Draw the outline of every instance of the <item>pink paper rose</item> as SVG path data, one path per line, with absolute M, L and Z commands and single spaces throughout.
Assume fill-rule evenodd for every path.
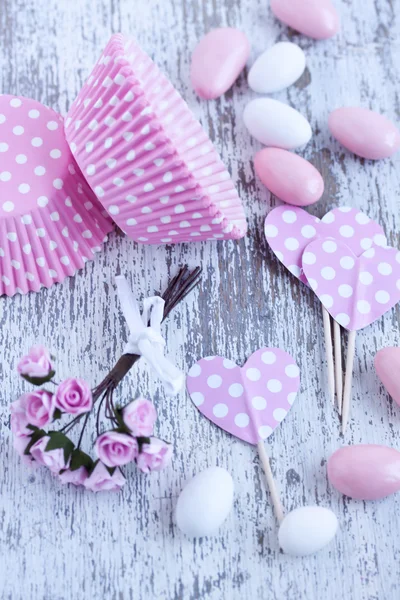
M 38 390 L 38 391 L 27 393 L 22 397 L 25 404 L 27 419 L 29 423 L 37 427 L 41 428 L 52 422 L 55 408 L 54 400 L 54 396 L 50 393 L 44 390 Z
M 26 449 L 31 440 L 29 436 L 15 436 L 13 439 L 13 446 L 19 455 L 23 463 L 30 467 L 35 468 L 39 467 L 39 464 L 34 461 L 33 457 L 29 454 L 25 454 Z
M 138 456 L 138 444 L 135 438 L 127 434 L 114 431 L 109 431 L 99 436 L 96 441 L 95 448 L 97 454 L 99 458 L 106 466 L 111 467 L 121 466 L 133 461 Z
M 83 485 L 88 477 L 88 473 L 86 468 L 83 466 L 73 471 L 68 469 L 59 474 L 59 480 L 64 484 L 68 484 L 70 483 L 76 486 Z
M 55 405 L 63 412 L 75 415 L 79 415 L 90 411 L 93 405 L 92 394 L 88 385 L 84 380 L 77 378 L 69 378 L 62 382 L 58 387 L 55 394 Z
M 61 447 L 53 450 L 46 451 L 46 446 L 50 440 L 50 436 L 45 436 L 40 439 L 31 447 L 30 452 L 33 458 L 41 465 L 47 466 L 53 474 L 59 473 L 60 470 L 68 468 L 68 464 L 66 464 L 64 456 L 64 451 Z
M 23 396 L 15 401 L 11 403 L 10 409 L 11 413 L 10 426 L 11 424 L 11 430 L 16 437 L 21 436 L 25 437 L 33 432 L 27 428 L 28 422 L 26 411 L 26 404 Z
M 168 465 L 172 457 L 172 446 L 164 441 L 151 436 L 149 444 L 143 444 L 140 452 L 136 460 L 137 465 L 140 470 L 145 473 L 149 473 L 151 471 L 156 471 L 161 470 Z
M 153 432 L 153 428 L 158 415 L 152 402 L 144 398 L 138 398 L 127 405 L 122 411 L 122 416 L 125 426 L 131 431 L 133 436 L 138 437 L 149 437 Z
M 18 400 L 11 405 L 12 417 L 14 416 L 16 420 L 20 419 L 22 423 L 23 418 L 22 413 L 25 412 L 25 418 L 27 423 L 35 426 L 41 428 L 52 422 L 55 408 L 53 396 L 52 394 L 44 390 L 38 390 L 38 391 L 26 393 Z M 28 430 L 30 434 L 32 432 Z
M 118 491 L 126 484 L 126 479 L 119 468 L 116 469 L 112 475 L 111 475 L 106 467 L 102 462 L 98 462 L 90 476 L 84 481 L 85 488 L 93 492 L 106 491 Z
M 50 374 L 53 368 L 50 355 L 47 349 L 40 345 L 32 347 L 27 355 L 21 358 L 17 366 L 18 372 L 22 375 L 34 378 L 45 378 Z

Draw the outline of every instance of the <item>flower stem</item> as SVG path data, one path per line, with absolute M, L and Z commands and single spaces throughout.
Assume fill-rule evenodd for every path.
M 93 407 L 100 398 L 96 419 L 96 427 L 97 435 L 100 435 L 100 415 L 102 407 L 104 401 L 106 401 L 106 415 L 111 421 L 118 422 L 109 415 L 114 412 L 113 392 L 122 380 L 140 358 L 140 355 L 132 354 L 124 354 L 118 360 L 115 365 L 97 387 L 92 390 L 93 402 Z M 163 319 L 164 320 L 182 299 L 183 299 L 200 283 L 201 268 L 197 267 L 192 271 L 185 265 L 170 282 L 162 297 L 165 301 Z M 84 424 L 79 439 L 77 449 L 80 446 L 87 423 L 91 412 L 79 415 L 59 430 L 67 433 L 86 415 Z
M 69 430 L 70 426 L 72 426 L 76 424 L 83 416 L 84 415 L 80 415 L 76 417 L 71 421 L 65 425 L 60 429 L 58 430 L 61 432 Z
M 76 448 L 79 450 L 83 437 L 84 432 L 88 422 L 90 415 L 90 410 L 86 415 L 85 419 L 80 435 Z
M 100 403 L 98 409 L 96 420 L 96 431 L 98 437 L 100 434 L 100 417 L 102 406 L 103 403 L 109 392 L 106 390 L 100 401 Z
M 185 298 L 200 282 L 201 268 L 197 267 L 191 272 L 187 266 L 184 266 L 170 282 L 162 297 L 165 302 L 163 320 L 165 319 L 181 300 Z M 136 362 L 140 359 L 140 355 L 132 354 L 124 354 L 119 359 L 113 368 L 98 386 L 93 391 L 93 396 L 101 394 L 104 390 L 109 388 L 114 390 L 130 370 Z

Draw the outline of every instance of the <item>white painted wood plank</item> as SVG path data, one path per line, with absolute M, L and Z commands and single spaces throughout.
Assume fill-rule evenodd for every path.
M 361 161 L 339 147 L 329 136 L 326 117 L 331 109 L 348 103 L 373 107 L 398 120 L 400 116 L 399 0 L 335 0 L 342 17 L 342 32 L 333 40 L 318 43 L 296 35 L 275 21 L 263 0 L 80 0 L 2 0 L 0 14 L 0 91 L 28 95 L 65 112 L 113 31 L 135 35 L 180 90 L 211 135 L 238 184 L 249 218 L 250 234 L 238 243 L 205 243 L 162 248 L 139 246 L 115 233 L 103 253 L 74 278 L 38 294 L 0 300 L 1 389 L 0 498 L 1 598 L 14 600 L 40 598 L 51 600 L 93 598 L 128 599 L 198 599 L 397 600 L 399 576 L 400 499 L 395 496 L 374 504 L 348 501 L 331 489 L 326 479 L 326 459 L 342 443 L 383 443 L 399 448 L 400 410 L 389 401 L 373 371 L 373 356 L 381 346 L 399 343 L 398 308 L 357 336 L 352 418 L 345 442 L 340 436 L 340 424 L 329 403 L 320 307 L 309 290 L 293 279 L 273 257 L 262 235 L 262 221 L 274 201 L 256 179 L 251 159 L 260 146 L 248 137 L 240 116 L 247 101 L 253 97 L 242 76 L 234 89 L 215 102 L 199 101 L 189 86 L 190 53 L 200 36 L 216 25 L 239 26 L 252 40 L 252 60 L 273 41 L 288 39 L 298 42 L 308 55 L 308 72 L 298 84 L 274 97 L 289 102 L 309 117 L 315 134 L 311 143 L 300 153 L 321 169 L 327 186 L 323 200 L 310 210 L 319 217 L 338 203 L 351 203 L 382 223 L 392 244 L 400 246 L 400 155 L 383 162 Z M 185 369 L 202 356 L 219 352 L 241 364 L 259 345 L 276 345 L 294 354 L 302 369 L 301 394 L 289 418 L 267 444 L 286 510 L 313 502 L 332 508 L 338 516 L 342 530 L 330 548 L 312 558 L 294 559 L 278 553 L 276 524 L 255 450 L 221 432 L 198 414 L 184 393 L 169 401 L 143 364 L 121 385 L 121 398 L 133 397 L 139 392 L 153 397 L 160 412 L 159 433 L 176 444 L 173 468 L 146 478 L 130 468 L 129 482 L 121 494 L 95 495 L 59 486 L 46 471 L 31 472 L 21 465 L 11 447 L 8 420 L 8 404 L 25 389 L 12 370 L 20 354 L 38 339 L 48 345 L 58 357 L 60 376 L 80 375 L 95 384 L 120 354 L 126 337 L 112 281 L 117 269 L 127 273 L 141 295 L 164 287 L 168 277 L 182 263 L 203 264 L 204 274 L 202 288 L 173 313 L 165 328 L 169 354 Z M 234 476 L 236 487 L 235 509 L 216 538 L 194 542 L 182 538 L 173 523 L 172 511 L 183 482 L 196 472 L 216 463 L 227 468 Z

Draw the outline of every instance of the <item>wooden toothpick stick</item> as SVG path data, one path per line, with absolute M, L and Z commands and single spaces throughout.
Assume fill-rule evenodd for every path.
M 350 405 L 352 386 L 353 365 L 354 363 L 355 347 L 356 331 L 349 331 L 348 344 L 346 362 L 346 367 L 344 389 L 343 399 L 342 414 L 342 433 L 344 434 L 346 429 L 349 417 L 350 409 Z
M 335 365 L 335 384 L 338 406 L 339 416 L 342 412 L 343 390 L 343 382 L 342 363 L 341 340 L 341 334 L 340 325 L 334 319 L 334 343 Z
M 266 478 L 272 501 L 276 517 L 279 523 L 281 523 L 284 517 L 284 511 L 276 485 L 273 476 L 268 455 L 266 451 L 264 441 L 259 441 L 257 445 L 258 450 L 260 458 Z
M 335 398 L 335 387 L 334 364 L 333 360 L 332 337 L 330 315 L 323 305 L 322 307 L 323 317 L 324 332 L 325 342 L 325 349 L 327 362 L 328 374 L 328 384 L 330 397 L 333 405 Z

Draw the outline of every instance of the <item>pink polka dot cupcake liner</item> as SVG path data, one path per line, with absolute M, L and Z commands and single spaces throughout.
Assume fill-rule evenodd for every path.
M 66 136 L 72 152 L 85 177 L 99 200 L 122 230 L 134 240 L 147 244 L 169 243 L 213 239 L 237 239 L 245 236 L 247 225 L 242 204 L 230 176 L 208 137 L 180 95 L 152 61 L 135 42 L 117 34 L 112 37 L 80 93 L 71 107 L 65 123 Z
M 33 100 L 3 94 L 0 98 L 0 295 L 38 291 L 42 286 L 49 287 L 56 282 L 60 282 L 83 267 L 85 262 L 99 250 L 108 232 L 112 230 L 112 222 L 102 214 L 103 209 L 87 183 L 73 157 L 65 138 L 63 118 L 53 110 Z

